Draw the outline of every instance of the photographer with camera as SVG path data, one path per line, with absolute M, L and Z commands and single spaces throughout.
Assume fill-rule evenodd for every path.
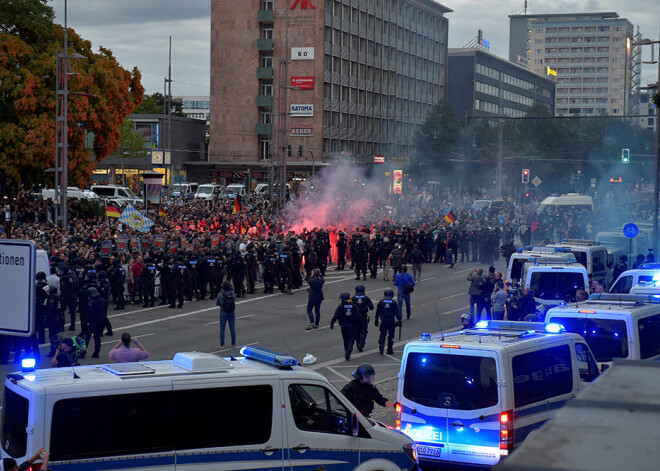
M 33 464 L 36 460 L 41 459 L 42 463 L 40 469 L 42 471 L 48 471 L 49 453 L 46 449 L 42 448 L 37 451 L 37 453 L 19 466 L 13 458 L 5 458 L 0 461 L 0 471 L 27 471 Z
M 65 338 L 60 340 L 55 353 L 51 362 L 51 366 L 56 368 L 73 366 L 74 362 L 72 357 L 74 350 L 74 341 L 70 338 Z
M 148 358 L 150 354 L 141 344 L 137 337 L 132 337 L 128 332 L 124 332 L 121 337 L 121 340 L 109 351 L 108 356 L 112 359 L 119 363 L 134 362 L 144 360 Z M 131 340 L 137 347 L 130 347 Z

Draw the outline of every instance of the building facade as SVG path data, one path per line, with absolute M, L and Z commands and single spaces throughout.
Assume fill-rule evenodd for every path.
M 278 160 L 290 145 L 293 150 L 286 165 L 307 170 L 313 158 L 328 162 L 337 158 L 372 164 L 375 155 L 391 160 L 404 160 L 411 155 L 414 132 L 433 105 L 446 96 L 448 19 L 443 15 L 451 10 L 431 0 L 253 0 L 239 2 L 211 0 L 211 65 L 210 162 L 227 162 L 256 167 Z
M 182 112 L 186 117 L 196 119 L 203 119 L 208 125 L 210 116 L 210 96 L 184 96 L 180 97 L 182 105 Z
M 540 104 L 546 107 L 551 115 L 554 114 L 555 82 L 553 78 L 540 75 L 514 63 L 498 57 L 480 48 L 451 48 L 448 55 L 448 102 L 460 118 L 499 116 L 518 117 L 525 116 L 530 108 L 536 104 Z
M 626 19 L 613 12 L 592 13 L 523 15 L 510 15 L 510 31 L 509 60 L 525 64 L 527 68 L 539 74 L 556 74 L 557 81 L 555 115 L 608 116 L 622 116 L 631 113 L 639 87 L 639 64 L 632 46 L 634 35 L 633 25 Z

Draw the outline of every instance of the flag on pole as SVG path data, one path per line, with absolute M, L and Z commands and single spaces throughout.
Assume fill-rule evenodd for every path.
M 238 196 L 237 194 L 235 199 L 233 207 L 232 214 L 236 214 L 240 212 L 242 208 L 242 207 L 239 194 Z
M 106 216 L 109 217 L 119 218 L 120 216 L 120 211 L 115 207 L 111 205 L 106 205 Z
M 166 218 L 167 216 L 167 214 L 163 208 L 160 208 L 159 211 L 159 216 L 162 217 Z
M 455 224 L 456 220 L 456 217 L 452 210 L 451 210 L 445 215 L 444 220 L 452 224 Z
M 152 220 L 146 217 L 139 212 L 129 203 L 119 217 L 119 221 L 141 232 L 148 232 L 153 225 L 154 224 Z

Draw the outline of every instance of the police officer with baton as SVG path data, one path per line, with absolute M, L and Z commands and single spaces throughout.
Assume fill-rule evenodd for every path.
M 399 340 L 401 340 L 401 334 L 402 316 L 398 306 L 397 302 L 393 300 L 394 293 L 392 289 L 386 289 L 384 292 L 384 299 L 379 302 L 376 309 L 375 320 L 375 326 L 379 328 L 380 332 L 379 341 L 379 352 L 382 356 L 384 350 L 386 334 L 388 338 L 387 354 L 393 354 L 394 332 L 396 327 L 399 326 Z

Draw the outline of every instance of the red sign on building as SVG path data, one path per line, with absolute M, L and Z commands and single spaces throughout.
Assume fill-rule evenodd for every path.
M 294 10 L 297 5 L 300 4 L 301 11 L 309 8 L 311 9 L 315 9 L 315 7 L 312 3 L 312 0 L 295 0 L 292 6 L 291 5 L 291 10 Z
M 309 90 L 314 89 L 314 76 L 308 76 L 306 77 L 291 77 L 291 86 L 296 88 L 301 89 Z
M 384 164 L 385 162 L 385 157 L 383 156 L 374 156 L 374 164 Z

